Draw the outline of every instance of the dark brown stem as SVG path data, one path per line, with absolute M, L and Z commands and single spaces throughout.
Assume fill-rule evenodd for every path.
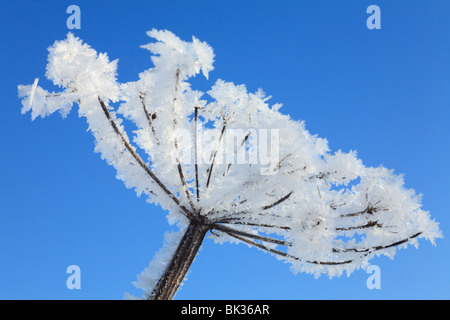
M 225 220 L 218 221 L 221 223 L 235 225 L 240 225 L 253 226 L 265 228 L 270 228 L 279 229 L 290 230 L 291 228 L 287 226 L 281 226 L 270 224 L 255 223 L 243 221 L 232 221 L 224 219 Z
M 238 148 L 235 153 L 237 153 L 240 149 L 245 144 L 249 137 L 250 137 L 251 133 L 249 133 L 251 132 L 247 133 L 243 140 Z M 226 170 L 223 174 L 224 177 L 229 171 L 232 164 L 233 163 L 229 163 L 227 166 Z
M 194 131 L 194 136 L 195 160 L 194 158 L 195 163 L 194 164 L 195 168 L 195 172 L 196 188 L 197 202 L 201 201 L 200 200 L 199 184 L 198 171 L 198 148 L 197 133 L 198 111 L 199 107 L 195 107 L 195 111 L 194 124 L 195 122 Z
M 190 191 L 187 185 L 184 175 L 180 160 L 179 160 L 178 156 L 176 157 L 178 173 L 188 201 L 191 207 L 192 211 L 198 215 L 198 211 L 195 208 L 194 204 L 192 200 Z M 175 104 L 178 100 L 177 96 L 178 88 L 179 81 L 180 69 L 177 69 L 176 74 L 176 78 L 175 87 L 174 89 L 175 93 L 173 101 L 173 124 L 174 130 L 176 129 L 177 125 L 177 118 Z M 178 154 L 178 143 L 176 138 L 175 137 L 174 144 L 175 148 Z
M 159 139 L 157 137 L 155 128 L 154 128 L 152 119 L 153 115 L 151 116 L 148 112 L 145 102 L 145 93 L 141 93 L 139 97 L 140 97 L 141 103 L 143 107 L 143 110 L 144 112 L 150 127 L 156 142 L 157 142 L 158 145 L 160 145 Z M 154 116 L 156 117 L 155 113 Z
M 295 260 L 302 260 L 299 258 L 291 255 L 285 252 L 284 252 L 264 246 L 264 245 L 248 239 L 242 236 L 228 232 L 225 231 L 226 234 L 248 244 L 256 247 L 263 250 L 279 256 Z M 311 264 L 324 265 L 339 265 L 348 264 L 352 262 L 352 260 L 348 260 L 344 261 L 335 261 L 337 262 L 329 261 L 304 261 Z
M 214 165 L 214 164 L 220 144 L 226 128 L 226 123 L 224 123 L 222 128 L 220 136 L 217 144 L 216 149 L 213 155 L 212 156 L 212 160 L 211 165 L 209 169 L 208 180 L 207 178 L 206 188 L 208 188 L 210 183 L 210 180 L 211 178 Z
M 364 229 L 372 227 L 376 227 L 380 228 L 383 226 L 377 221 L 369 221 L 369 222 L 363 225 L 359 226 L 348 227 L 344 228 L 345 227 L 339 227 L 335 229 L 338 231 L 349 231 L 353 230 Z
M 258 240 L 265 242 L 273 243 L 279 245 L 287 246 L 291 246 L 292 244 L 286 241 L 267 237 L 262 236 L 254 234 L 251 234 L 240 230 L 236 230 L 222 225 L 216 224 L 213 227 L 214 229 L 230 234 L 242 236 L 253 239 Z
M 263 207 L 262 210 L 266 210 L 276 206 L 281 203 L 288 199 L 292 194 L 294 192 L 292 191 L 290 192 L 286 195 L 275 202 L 269 205 Z
M 370 253 L 374 251 L 377 251 L 393 247 L 398 246 L 407 242 L 417 237 L 423 233 L 419 232 L 409 237 L 387 245 L 382 246 L 378 246 L 367 248 L 353 248 L 333 249 L 333 252 L 338 253 L 352 252 L 363 253 Z
M 183 187 L 185 191 L 186 196 L 192 209 L 192 211 L 198 214 L 198 212 L 195 208 L 194 204 L 192 200 L 191 194 L 187 185 L 183 172 L 181 164 L 178 158 L 176 159 L 177 163 L 177 167 L 180 179 Z M 177 142 L 175 142 L 175 145 L 177 149 Z
M 193 219 L 187 229 L 163 275 L 159 280 L 152 293 L 149 297 L 149 300 L 171 300 L 176 293 L 200 248 L 204 238 L 209 228 L 209 226 L 199 219 Z

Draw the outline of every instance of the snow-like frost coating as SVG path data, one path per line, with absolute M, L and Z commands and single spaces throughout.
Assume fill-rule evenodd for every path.
M 437 223 L 421 207 L 421 200 L 414 190 L 404 188 L 403 177 L 383 167 L 366 167 L 355 152 L 330 151 L 326 140 L 308 132 L 303 122 L 294 120 L 279 111 L 282 104 L 269 104 L 270 97 L 261 90 L 250 94 L 245 86 L 219 79 L 208 92 L 210 103 L 204 97 L 205 93 L 192 89 L 188 80 L 200 73 L 207 77 L 213 69 L 214 53 L 209 45 L 195 38 L 190 42 L 183 41 L 168 30 L 152 30 L 146 34 L 157 41 L 141 46 L 150 51 L 154 66 L 140 73 L 137 81 L 125 83 L 117 82 L 117 60 L 110 61 L 107 55 L 96 51 L 69 33 L 66 40 L 58 41 L 50 47 L 46 77 L 64 91 L 51 93 L 39 86 L 37 78 L 32 85 L 18 86 L 24 113 L 30 111 L 32 119 L 46 116 L 58 111 L 65 117 L 75 103 L 79 106 L 79 116 L 85 117 L 96 142 L 95 151 L 117 170 L 117 177 L 140 195 L 145 194 L 149 202 L 159 205 L 168 212 L 168 221 L 184 230 L 193 217 L 200 217 L 212 228 L 209 237 L 220 243 L 228 241 L 241 242 L 273 254 L 278 258 L 291 263 L 293 272 L 302 272 L 333 277 L 367 267 L 370 259 L 378 255 L 394 256 L 396 249 L 418 244 L 418 239 L 423 238 L 435 243 L 435 238 L 443 237 Z M 136 285 L 148 295 L 164 270 L 182 236 L 182 232 L 167 235 L 166 244 L 150 264 L 139 276 Z M 134 131 L 127 133 L 121 119 L 131 120 L 135 125 Z M 270 160 L 263 162 L 261 148 L 270 150 Z M 243 163 L 235 161 L 241 151 L 245 155 Z M 225 141 L 234 141 L 232 148 L 224 147 Z M 117 103 L 119 107 L 113 108 L 110 103 Z
M 157 283 L 160 278 L 164 272 L 172 257 L 183 235 L 183 231 L 181 230 L 177 232 L 166 232 L 164 238 L 164 243 L 162 248 L 157 252 L 152 260 L 146 268 L 138 275 L 137 280 L 133 284 L 136 288 L 141 289 L 144 291 L 143 297 L 146 298 L 151 294 L 151 290 Z

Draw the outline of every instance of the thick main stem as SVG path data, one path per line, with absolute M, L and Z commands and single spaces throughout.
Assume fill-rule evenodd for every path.
M 159 280 L 149 297 L 150 300 L 169 300 L 173 298 L 184 278 L 200 248 L 204 238 L 209 228 L 209 226 L 205 224 L 199 219 L 193 219 L 187 229 L 163 275 Z

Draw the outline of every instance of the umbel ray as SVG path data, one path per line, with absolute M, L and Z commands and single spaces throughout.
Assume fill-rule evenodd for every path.
M 169 31 L 152 30 L 147 33 L 154 41 L 142 47 L 150 51 L 153 66 L 139 74 L 139 80 L 125 83 L 117 82 L 117 60 L 111 62 L 106 54 L 97 52 L 70 33 L 65 40 L 55 42 L 49 49 L 46 77 L 62 90 L 58 92 L 49 92 L 38 85 L 38 78 L 33 84 L 18 86 L 24 113 L 31 111 L 32 118 L 48 116 L 58 110 L 64 118 L 74 105 L 78 105 L 79 117 L 85 117 L 95 140 L 95 149 L 105 161 L 117 170 L 117 177 L 140 195 L 145 195 L 150 202 L 166 210 L 169 223 L 178 225 L 179 232 L 167 233 L 164 246 L 140 275 L 134 285 L 143 290 L 143 299 L 173 299 L 207 234 L 218 243 L 239 242 L 255 247 L 291 264 L 292 271 L 333 277 L 369 266 L 369 260 L 378 255 L 395 256 L 396 249 L 418 244 L 418 238 L 433 242 L 442 235 L 437 223 L 421 207 L 421 200 L 414 190 L 404 188 L 403 177 L 384 167 L 366 167 L 354 152 L 330 151 L 326 140 L 309 133 L 302 121 L 297 121 L 280 112 L 280 104 L 268 105 L 269 98 L 262 90 L 250 94 L 244 86 L 218 79 L 207 93 L 192 89 L 189 80 L 201 72 L 206 78 L 213 69 L 214 53 L 210 46 L 194 37 L 190 42 L 183 41 Z M 133 122 L 136 128 L 132 133 L 126 130 L 123 119 Z

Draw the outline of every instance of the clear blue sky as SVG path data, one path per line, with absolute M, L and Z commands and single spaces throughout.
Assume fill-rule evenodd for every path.
M 81 9 L 81 29 L 73 32 L 100 52 L 108 52 L 111 59 L 119 58 L 119 80 L 124 81 L 137 80 L 137 74 L 151 65 L 148 52 L 138 47 L 149 42 L 145 31 L 155 28 L 170 30 L 186 41 L 193 35 L 213 46 L 216 56 L 215 70 L 210 74 L 210 82 L 195 80 L 197 88 L 205 90 L 219 78 L 248 86 L 250 92 L 262 88 L 284 106 L 281 110 L 294 118 L 305 120 L 308 131 L 328 139 L 332 150 L 356 149 L 366 165 L 376 166 L 380 164 L 405 174 L 406 185 L 424 194 L 423 205 L 441 225 L 445 238 L 437 241 L 437 248 L 422 240 L 419 249 L 400 250 L 393 261 L 383 257 L 371 261 L 381 268 L 381 290 L 369 290 L 366 286 L 367 273 L 361 271 L 333 280 L 323 277 L 317 280 L 306 274 L 293 275 L 287 266 L 269 255 L 243 245 L 217 245 L 207 239 L 189 274 L 189 278 L 178 295 L 178 299 L 450 299 L 449 133 L 450 113 L 450 1 L 333 0 L 301 1 L 24 1 L 2 0 L 0 5 L 0 84 L 2 116 L 0 120 L 0 299 L 122 299 L 124 293 L 141 294 L 131 284 L 161 246 L 164 232 L 170 229 L 163 211 L 148 204 L 116 179 L 114 169 L 106 164 L 93 152 L 94 142 L 85 122 L 73 111 L 65 121 L 57 115 L 31 122 L 30 115 L 21 115 L 16 85 L 32 83 L 35 77 L 44 78 L 48 45 L 66 37 L 67 6 L 77 3 Z M 66 268 L 73 263 L 81 267 L 81 290 L 68 290 Z M 368 30 L 366 7 L 376 3 L 381 9 L 381 30 Z M 39 84 L 53 90 L 49 82 L 43 81 Z

